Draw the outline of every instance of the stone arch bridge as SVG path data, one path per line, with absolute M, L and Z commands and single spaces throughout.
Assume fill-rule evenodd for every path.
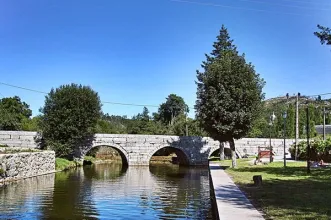
M 219 148 L 219 142 L 208 137 L 176 136 L 154 135 L 140 135 L 118 134 L 96 134 L 93 142 L 88 146 L 81 148 L 75 152 L 75 157 L 82 160 L 87 152 L 96 147 L 101 146 L 107 146 L 112 147 L 118 150 L 124 161 L 129 165 L 148 165 L 151 158 L 154 153 L 163 148 L 169 147 L 173 149 L 187 160 L 188 165 L 207 165 L 209 156 Z M 34 140 L 37 133 L 35 132 L 9 131 L 0 131 L 0 144 L 16 147 L 38 148 Z M 269 146 L 269 139 L 255 138 L 244 138 L 235 141 L 236 147 L 236 152 L 238 156 L 247 154 L 252 155 L 256 155 L 258 151 L 258 147 L 265 147 Z M 272 146 L 277 156 L 282 156 L 284 151 L 283 150 L 283 139 L 272 139 Z M 294 142 L 293 138 L 286 140 L 286 153 L 288 149 Z M 225 144 L 225 148 L 229 148 L 229 144 Z
M 172 148 L 178 156 L 184 157 L 184 158 L 188 165 L 207 165 L 209 156 L 216 150 L 219 148 L 219 142 L 207 137 L 186 137 L 174 136 L 152 135 L 133 135 L 111 134 L 96 134 L 92 145 L 80 148 L 75 154 L 75 158 L 83 158 L 86 154 L 89 151 L 93 148 L 100 146 L 108 146 L 116 149 L 120 154 L 123 160 L 127 162 L 130 165 L 148 165 L 151 158 L 158 150 L 165 148 Z

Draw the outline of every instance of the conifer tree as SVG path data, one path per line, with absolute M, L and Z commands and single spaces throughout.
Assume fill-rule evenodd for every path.
M 261 107 L 264 96 L 262 89 L 265 83 L 255 71 L 254 67 L 251 63 L 247 63 L 244 55 L 239 54 L 236 47 L 230 37 L 227 30 L 223 25 L 218 36 L 216 41 L 213 46 L 214 48 L 210 55 L 206 55 L 206 60 L 202 64 L 202 71 L 197 71 L 197 100 L 195 105 L 197 117 L 203 128 L 211 137 L 220 142 L 221 159 L 224 159 L 224 143 L 229 142 L 232 154 L 232 166 L 236 168 L 236 157 L 234 139 L 239 139 L 247 135 L 252 126 L 253 121 L 257 117 Z

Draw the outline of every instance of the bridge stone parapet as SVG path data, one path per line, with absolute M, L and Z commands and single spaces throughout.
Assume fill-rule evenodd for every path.
M 13 131 L 0 131 L 0 145 L 6 145 L 10 147 L 14 147 L 33 148 L 37 148 L 37 145 L 35 141 L 35 138 L 37 134 L 37 132 L 14 131 Z
M 75 153 L 75 157 L 78 159 L 83 159 L 87 152 L 96 147 L 101 146 L 109 146 L 118 150 L 125 161 L 130 165 L 149 165 L 150 158 L 159 150 L 166 147 L 173 148 L 184 155 L 190 165 L 208 165 L 208 157 L 219 148 L 219 142 L 207 137 L 178 136 L 156 135 L 144 135 L 122 134 L 96 134 L 92 143 L 86 146 L 79 148 Z M 15 147 L 22 147 L 37 148 L 37 144 L 35 141 L 36 132 L 10 131 L 0 131 L 0 144 Z M 241 156 L 246 154 L 255 155 L 258 153 L 258 147 L 269 147 L 269 139 L 259 138 L 244 138 L 235 141 L 236 149 L 236 153 Z M 274 152 L 279 156 L 283 155 L 283 139 L 272 139 L 272 144 Z M 294 143 L 295 139 L 286 139 L 286 151 L 288 154 L 288 148 Z M 225 148 L 229 148 L 229 144 L 225 143 Z

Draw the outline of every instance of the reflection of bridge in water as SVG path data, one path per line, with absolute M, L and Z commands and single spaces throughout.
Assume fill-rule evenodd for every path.
M 0 188 L 0 199 L 2 203 L 0 210 L 0 218 L 8 219 L 8 217 L 14 219 L 27 216 L 31 218 L 67 219 L 102 218 L 120 219 L 141 217 L 144 219 L 187 218 L 210 219 L 210 202 L 208 170 L 199 168 L 192 169 L 178 166 L 138 166 L 126 167 L 119 164 L 97 164 L 99 165 L 88 166 L 63 172 L 27 179 L 31 182 L 26 189 L 26 181 L 18 181 L 14 187 L 10 186 L 9 191 Z M 24 190 L 31 192 L 25 194 Z M 10 198 L 10 202 L 6 200 Z

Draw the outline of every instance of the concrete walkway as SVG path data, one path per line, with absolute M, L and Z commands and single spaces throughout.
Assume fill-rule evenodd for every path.
M 256 210 L 255 208 L 246 197 L 234 183 L 230 177 L 226 174 L 224 170 L 222 170 L 219 164 L 211 163 L 209 164 L 210 168 L 211 180 L 213 184 L 216 200 L 219 217 L 219 219 L 223 220 L 242 220 L 240 219 L 247 220 L 264 219 L 261 213 Z

